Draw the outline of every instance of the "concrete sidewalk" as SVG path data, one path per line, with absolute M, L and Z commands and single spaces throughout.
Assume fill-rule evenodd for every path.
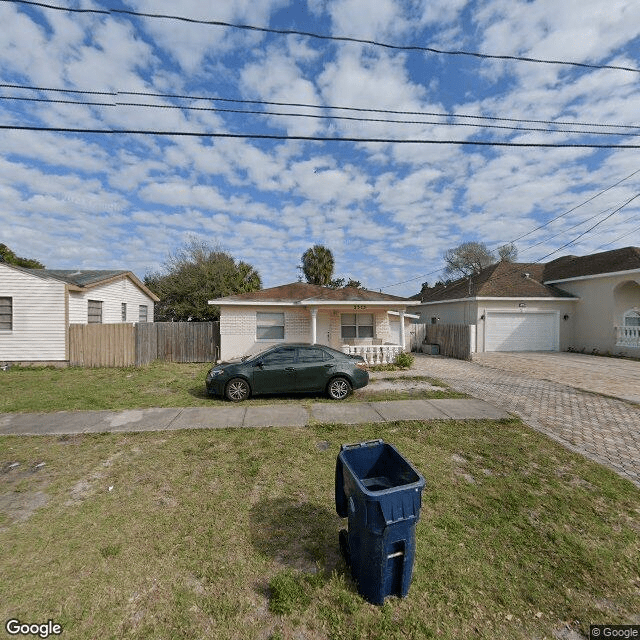
M 0 414 L 0 435 L 44 435 L 172 430 L 193 428 L 208 429 L 235 427 L 301 426 L 328 423 L 354 424 L 369 422 L 389 422 L 399 420 L 462 419 L 498 419 L 510 417 L 505 411 L 478 399 L 436 399 L 432 400 L 405 400 L 370 402 L 314 403 L 308 408 L 298 404 L 250 405 L 231 404 L 224 406 L 189 408 L 163 408 L 117 411 L 86 411 L 31 414 Z

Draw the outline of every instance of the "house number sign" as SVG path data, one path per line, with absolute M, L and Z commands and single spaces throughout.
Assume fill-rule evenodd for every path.
M 365 305 L 353 305 L 354 310 L 363 310 L 367 308 L 367 306 Z

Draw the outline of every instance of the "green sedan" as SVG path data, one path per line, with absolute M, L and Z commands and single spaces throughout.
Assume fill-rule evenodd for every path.
M 246 356 L 241 359 L 221 363 L 211 368 L 206 377 L 207 393 L 211 396 L 220 396 L 235 402 L 244 400 L 252 395 L 263 394 L 281 394 L 303 392 L 324 392 L 333 400 L 344 400 L 353 390 L 368 385 L 369 377 L 365 360 L 359 356 L 348 355 L 324 345 L 288 344 L 270 348 L 254 356 Z

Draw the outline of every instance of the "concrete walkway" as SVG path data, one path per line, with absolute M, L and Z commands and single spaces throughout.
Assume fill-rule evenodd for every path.
M 454 389 L 482 399 L 503 410 L 518 415 L 528 425 L 554 439 L 566 447 L 610 468 L 640 487 L 640 406 L 629 401 L 637 397 L 640 384 L 640 362 L 619 360 L 578 354 L 525 354 L 509 354 L 508 358 L 490 356 L 481 363 L 417 354 L 412 373 L 440 378 Z M 615 364 L 624 366 L 624 376 L 631 384 L 616 385 Z
M 369 402 L 313 403 L 308 408 L 298 404 L 253 405 L 231 404 L 224 406 L 189 408 L 163 408 L 117 411 L 86 411 L 33 414 L 0 414 L 0 435 L 44 435 L 171 430 L 191 428 L 260 427 L 277 426 L 303 426 L 311 424 L 334 423 L 350 424 L 404 420 L 453 419 L 498 419 L 508 417 L 506 412 L 480 399 L 436 399 L 432 400 L 408 400 Z

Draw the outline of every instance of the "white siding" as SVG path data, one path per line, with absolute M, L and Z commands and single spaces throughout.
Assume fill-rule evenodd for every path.
M 0 361 L 66 361 L 65 283 L 41 278 L 0 263 L 0 297 L 12 297 L 13 322 L 11 330 L 0 330 Z
M 107 324 L 122 322 L 122 303 L 127 303 L 127 322 L 135 323 L 139 321 L 139 305 L 146 305 L 148 310 L 147 317 L 147 322 L 153 322 L 154 316 L 154 302 L 127 277 L 113 282 L 97 286 L 82 292 L 71 292 L 69 309 L 70 317 L 70 323 L 86 324 L 88 320 L 88 300 L 95 300 L 103 302 L 102 309 L 102 323 Z

